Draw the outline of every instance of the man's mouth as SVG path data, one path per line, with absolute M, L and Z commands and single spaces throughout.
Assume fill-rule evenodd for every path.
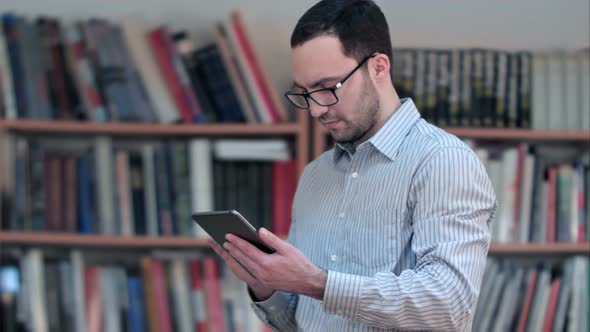
M 336 120 L 332 120 L 322 121 L 322 123 L 323 125 L 328 128 L 332 128 L 338 125 L 339 122 L 340 124 L 340 120 L 334 119 Z

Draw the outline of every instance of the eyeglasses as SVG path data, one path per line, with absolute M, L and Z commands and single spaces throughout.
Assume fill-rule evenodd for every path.
M 302 109 L 310 109 L 309 99 L 313 100 L 317 104 L 321 106 L 331 106 L 339 102 L 336 92 L 342 85 L 349 78 L 371 58 L 377 55 L 373 54 L 366 57 L 347 75 L 340 81 L 333 86 L 312 91 L 311 92 L 297 93 L 286 92 L 284 95 L 295 107 Z

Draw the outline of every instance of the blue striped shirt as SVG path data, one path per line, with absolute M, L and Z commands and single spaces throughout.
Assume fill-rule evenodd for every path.
M 490 241 L 490 223 L 496 212 L 496 199 L 488 175 L 476 155 L 458 138 L 422 120 L 412 100 L 404 99 L 400 107 L 374 136 L 354 149 L 338 144 L 308 165 L 301 176 L 293 203 L 292 220 L 288 241 L 298 248 L 317 266 L 329 271 L 323 301 L 296 294 L 277 292 L 266 301 L 253 303 L 253 308 L 263 321 L 278 331 L 369 331 L 436 330 L 470 331 Z

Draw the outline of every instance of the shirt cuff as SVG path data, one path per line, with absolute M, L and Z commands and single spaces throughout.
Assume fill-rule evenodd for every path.
M 328 274 L 326 286 L 322 303 L 324 311 L 329 314 L 335 314 L 341 316 L 350 320 L 355 321 L 359 310 L 361 288 L 366 277 L 348 274 L 332 271 L 328 271 Z
M 276 312 L 281 312 L 286 311 L 289 304 L 289 294 L 284 292 L 276 291 L 267 299 L 263 301 L 255 301 L 252 293 L 249 287 L 248 291 L 253 302 L 253 305 L 263 310 L 265 314 L 269 314 L 271 315 Z

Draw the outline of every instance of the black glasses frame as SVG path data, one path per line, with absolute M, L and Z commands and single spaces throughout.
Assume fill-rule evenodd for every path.
M 366 57 L 350 72 L 340 81 L 331 87 L 319 89 L 310 92 L 296 93 L 292 93 L 288 91 L 284 93 L 284 95 L 294 107 L 301 109 L 309 109 L 310 107 L 309 99 L 313 100 L 317 105 L 322 106 L 330 106 L 334 105 L 339 102 L 339 98 L 336 94 L 336 90 L 337 90 L 360 68 L 371 58 L 375 57 L 377 54 L 373 54 Z M 335 102 L 327 104 L 323 104 L 319 102 L 313 98 L 312 94 L 324 91 L 330 91 L 333 95 L 335 99 Z M 303 97 L 306 103 L 306 107 L 302 107 L 295 103 L 290 99 L 290 96 Z

